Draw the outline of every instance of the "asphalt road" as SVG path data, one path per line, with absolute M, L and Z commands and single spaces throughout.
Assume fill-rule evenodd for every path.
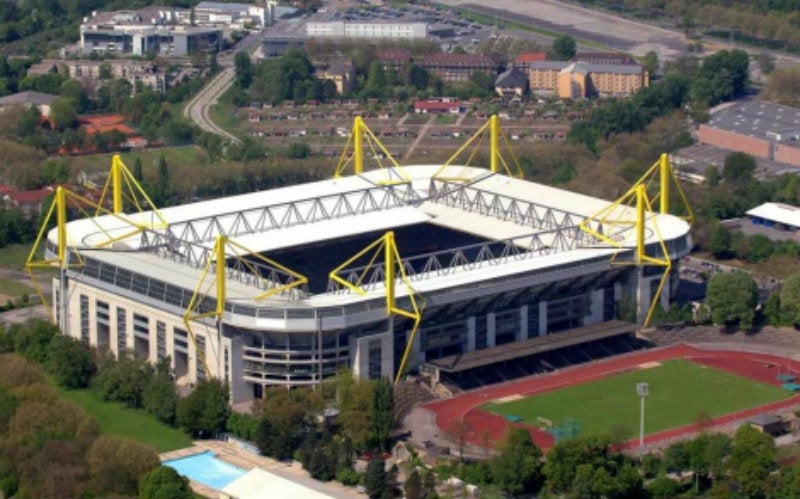
M 205 131 L 221 136 L 237 144 L 241 143 L 240 139 L 229 133 L 217 125 L 210 119 L 209 114 L 210 108 L 217 103 L 219 96 L 227 90 L 233 82 L 235 74 L 234 68 L 226 68 L 217 75 L 188 103 L 183 112 L 184 117 L 190 119 Z
M 525 23 L 535 27 L 555 32 L 568 34 L 574 37 L 602 44 L 614 49 L 640 56 L 652 50 L 656 52 L 662 61 L 679 57 L 684 51 L 686 41 L 683 34 L 655 26 L 618 17 L 586 8 L 553 0 L 495 0 L 489 5 L 471 0 L 437 0 L 445 5 L 464 7 L 498 19 Z

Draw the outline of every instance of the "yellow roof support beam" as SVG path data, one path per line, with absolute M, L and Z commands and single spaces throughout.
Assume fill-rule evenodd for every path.
M 217 235 L 213 249 L 209 252 L 207 260 L 197 285 L 183 316 L 183 320 L 197 353 L 197 361 L 201 363 L 207 376 L 212 374 L 208 364 L 205 352 L 200 350 L 197 336 L 191 324 L 212 317 L 216 322 L 218 327 L 224 315 L 227 296 L 226 278 L 227 274 L 227 259 L 232 258 L 237 260 L 253 275 L 258 277 L 265 291 L 257 294 L 251 299 L 258 300 L 307 284 L 308 280 L 305 276 L 289 269 L 270 259 L 247 248 L 223 235 Z M 258 263 L 266 264 L 288 275 L 292 280 L 286 283 L 277 283 L 261 278 L 257 267 Z M 212 296 L 212 289 L 215 306 L 212 310 L 203 310 L 202 306 L 205 299 Z M 213 270 L 215 277 L 211 282 L 207 282 L 207 275 Z
M 80 267 L 83 263 L 80 253 L 73 246 L 72 253 L 78 261 L 74 264 L 70 264 L 70 243 L 67 230 L 68 216 L 68 210 L 81 213 L 83 217 L 92 221 L 104 238 L 92 247 L 99 248 L 105 247 L 136 234 L 149 226 L 133 220 L 121 213 L 116 213 L 105 208 L 101 203 L 90 200 L 63 187 L 59 186 L 56 190 L 25 264 L 26 270 L 33 285 L 41 299 L 43 304 L 48 305 L 48 301 L 44 295 L 35 274 L 37 270 L 56 268 L 60 270 L 65 270 L 70 267 Z M 47 234 L 52 225 L 54 217 L 57 237 L 56 258 L 38 258 L 37 254 L 41 251 L 43 242 L 47 239 Z M 131 228 L 120 235 L 113 235 L 106 226 L 100 224 L 96 218 L 101 215 L 110 215 Z
M 393 231 L 389 231 L 329 273 L 329 278 L 345 287 L 362 296 L 366 296 L 366 291 L 362 286 L 365 277 L 379 257 L 383 256 L 383 262 L 385 281 L 385 288 L 386 310 L 388 316 L 398 315 L 413 320 L 413 326 L 400 363 L 394 378 L 394 383 L 398 384 L 405 370 L 414 340 L 421 323 L 424 300 L 412 287 L 402 263 L 402 259 L 398 250 Z M 342 271 L 370 253 L 372 252 L 367 264 L 354 284 L 338 275 Z M 411 310 L 399 308 L 396 302 L 396 288 L 398 277 L 405 288 L 410 302 Z
M 126 202 L 136 211 L 140 213 L 151 211 L 157 220 L 150 224 L 149 228 L 163 228 L 167 226 L 167 222 L 142 186 L 128 169 L 119 155 L 115 153 L 112 157 L 111 167 L 98 202 L 98 206 L 107 206 L 109 193 L 111 198 L 112 214 L 123 214 Z M 99 215 L 99 209 L 95 216 Z
M 634 245 L 635 257 L 633 262 L 616 262 L 617 251 L 611 258 L 612 263 L 625 264 L 640 266 L 659 266 L 665 269 L 656 292 L 653 297 L 642 325 L 648 326 L 670 273 L 672 264 L 664 239 L 659 229 L 651 201 L 648 197 L 646 184 L 639 182 L 621 197 L 596 214 L 582 221 L 579 225 L 580 229 L 600 241 L 620 250 Z M 648 228 L 648 223 L 658 242 L 659 256 L 648 255 L 646 249 L 646 232 Z M 629 238 L 633 230 L 633 243 Z
M 379 167 L 387 172 L 387 179 L 381 184 L 394 184 L 406 182 L 410 182 L 410 178 L 397 161 L 368 127 L 360 116 L 355 116 L 351 133 L 340 157 L 333 178 L 340 178 L 352 161 L 355 175 L 364 174 L 365 152 L 365 141 L 373 157 L 377 160 Z M 390 162 L 390 166 L 385 166 L 381 160 L 381 156 Z M 353 151 L 350 155 L 351 147 Z
M 490 172 L 495 173 L 504 173 L 509 176 L 520 178 L 523 176 L 523 171 L 506 135 L 502 129 L 497 115 L 492 115 L 487 122 L 482 125 L 436 172 L 433 177 L 440 180 L 457 181 L 469 181 L 468 177 L 444 175 L 443 172 L 457 161 L 464 151 L 473 146 L 472 151 L 463 166 L 468 166 L 480 149 L 484 139 L 488 136 L 490 149 Z M 510 157 L 510 162 L 506 160 L 502 153 L 501 142 Z

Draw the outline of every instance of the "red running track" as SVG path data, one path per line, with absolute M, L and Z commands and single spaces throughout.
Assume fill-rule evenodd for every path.
M 777 386 L 781 384 L 777 379 L 778 374 L 800 374 L 800 362 L 774 355 L 738 351 L 701 349 L 684 344 L 670 347 L 650 350 L 602 360 L 586 365 L 573 366 L 550 373 L 522 379 L 471 391 L 453 398 L 425 404 L 423 407 L 434 412 L 437 427 L 446 434 L 448 428 L 456 421 L 463 420 L 471 430 L 467 438 L 470 443 L 482 446 L 492 445 L 500 439 L 508 426 L 524 427 L 529 430 L 533 439 L 545 451 L 554 445 L 554 437 L 548 433 L 530 425 L 519 423 L 511 423 L 501 416 L 483 411 L 479 407 L 489 401 L 514 395 L 530 396 L 596 380 L 636 368 L 641 364 L 683 358 L 725 371 Z M 714 418 L 709 425 L 719 426 L 769 411 L 776 411 L 800 404 L 800 393 L 780 401 Z M 699 429 L 694 423 L 645 436 L 645 441 L 648 445 L 694 433 Z M 628 445 L 635 445 L 632 440 Z

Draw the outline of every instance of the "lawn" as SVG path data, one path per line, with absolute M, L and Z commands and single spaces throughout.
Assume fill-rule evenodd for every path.
M 536 425 L 539 417 L 550 419 L 556 426 L 568 418 L 578 419 L 581 428 L 580 435 L 592 435 L 610 431 L 612 427 L 624 426 L 631 430 L 631 435 L 638 434 L 640 407 L 640 400 L 636 393 L 636 383 L 643 382 L 650 383 L 650 393 L 646 400 L 645 433 L 652 433 L 692 423 L 704 412 L 713 417 L 787 398 L 792 394 L 783 389 L 684 360 L 672 360 L 648 369 L 642 369 L 510 402 L 485 404 L 482 409 L 507 416 L 519 416 L 525 422 Z
M 3 267 L 15 270 L 24 270 L 26 262 L 32 247 L 32 244 L 15 244 L 4 247 L 0 251 L 0 267 Z
M 145 176 L 155 176 L 159 159 L 163 155 L 170 166 L 183 165 L 190 165 L 201 166 L 209 164 L 208 155 L 201 148 L 194 146 L 181 146 L 177 147 L 168 147 L 120 153 L 121 157 L 126 166 L 132 171 L 137 157 L 141 160 Z M 110 169 L 112 153 L 71 157 L 65 159 L 70 165 L 72 173 L 76 175 L 78 171 L 92 172 L 106 172 Z
M 87 390 L 76 390 L 72 391 L 60 390 L 63 396 L 81 406 L 96 419 L 103 433 L 128 437 L 153 446 L 161 453 L 187 447 L 192 445 L 190 437 L 180 430 L 166 426 L 144 411 L 126 408 L 120 404 L 105 402 L 97 398 L 94 394 Z

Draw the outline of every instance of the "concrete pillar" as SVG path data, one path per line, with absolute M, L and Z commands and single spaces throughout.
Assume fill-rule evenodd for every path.
M 467 352 L 474 351 L 476 348 L 476 319 L 473 315 L 466 320 L 467 329 L 466 344 L 464 349 L 466 353 Z
M 487 339 L 487 348 L 494 347 L 496 343 L 495 312 L 491 312 L 486 315 Z
M 539 336 L 543 336 L 548 334 L 548 328 L 547 305 L 547 301 L 543 300 L 539 302 Z
M 229 343 L 229 348 L 228 346 L 230 367 L 232 373 L 243 373 L 244 362 L 243 357 L 243 340 L 241 336 L 234 336 L 228 339 Z M 231 395 L 231 399 L 232 403 L 236 403 L 247 400 L 253 397 L 253 391 L 249 384 L 245 382 L 242 376 L 233 375 L 230 379 Z
M 527 339 L 528 335 L 528 305 L 527 304 L 520 306 L 519 313 L 519 325 L 516 336 L 516 341 Z
M 393 326 L 394 321 L 391 316 L 388 321 L 388 331 L 380 335 L 381 337 L 381 375 L 386 377 L 393 381 L 395 376 L 394 355 Z
M 636 269 L 636 291 L 637 321 L 640 325 L 643 323 L 647 315 L 651 301 L 650 286 L 650 280 L 645 278 L 643 274 L 643 266 Z
M 592 323 L 602 322 L 603 318 L 604 298 L 604 290 L 601 288 L 590 292 L 590 312 L 583 323 L 587 324 L 594 324 Z

